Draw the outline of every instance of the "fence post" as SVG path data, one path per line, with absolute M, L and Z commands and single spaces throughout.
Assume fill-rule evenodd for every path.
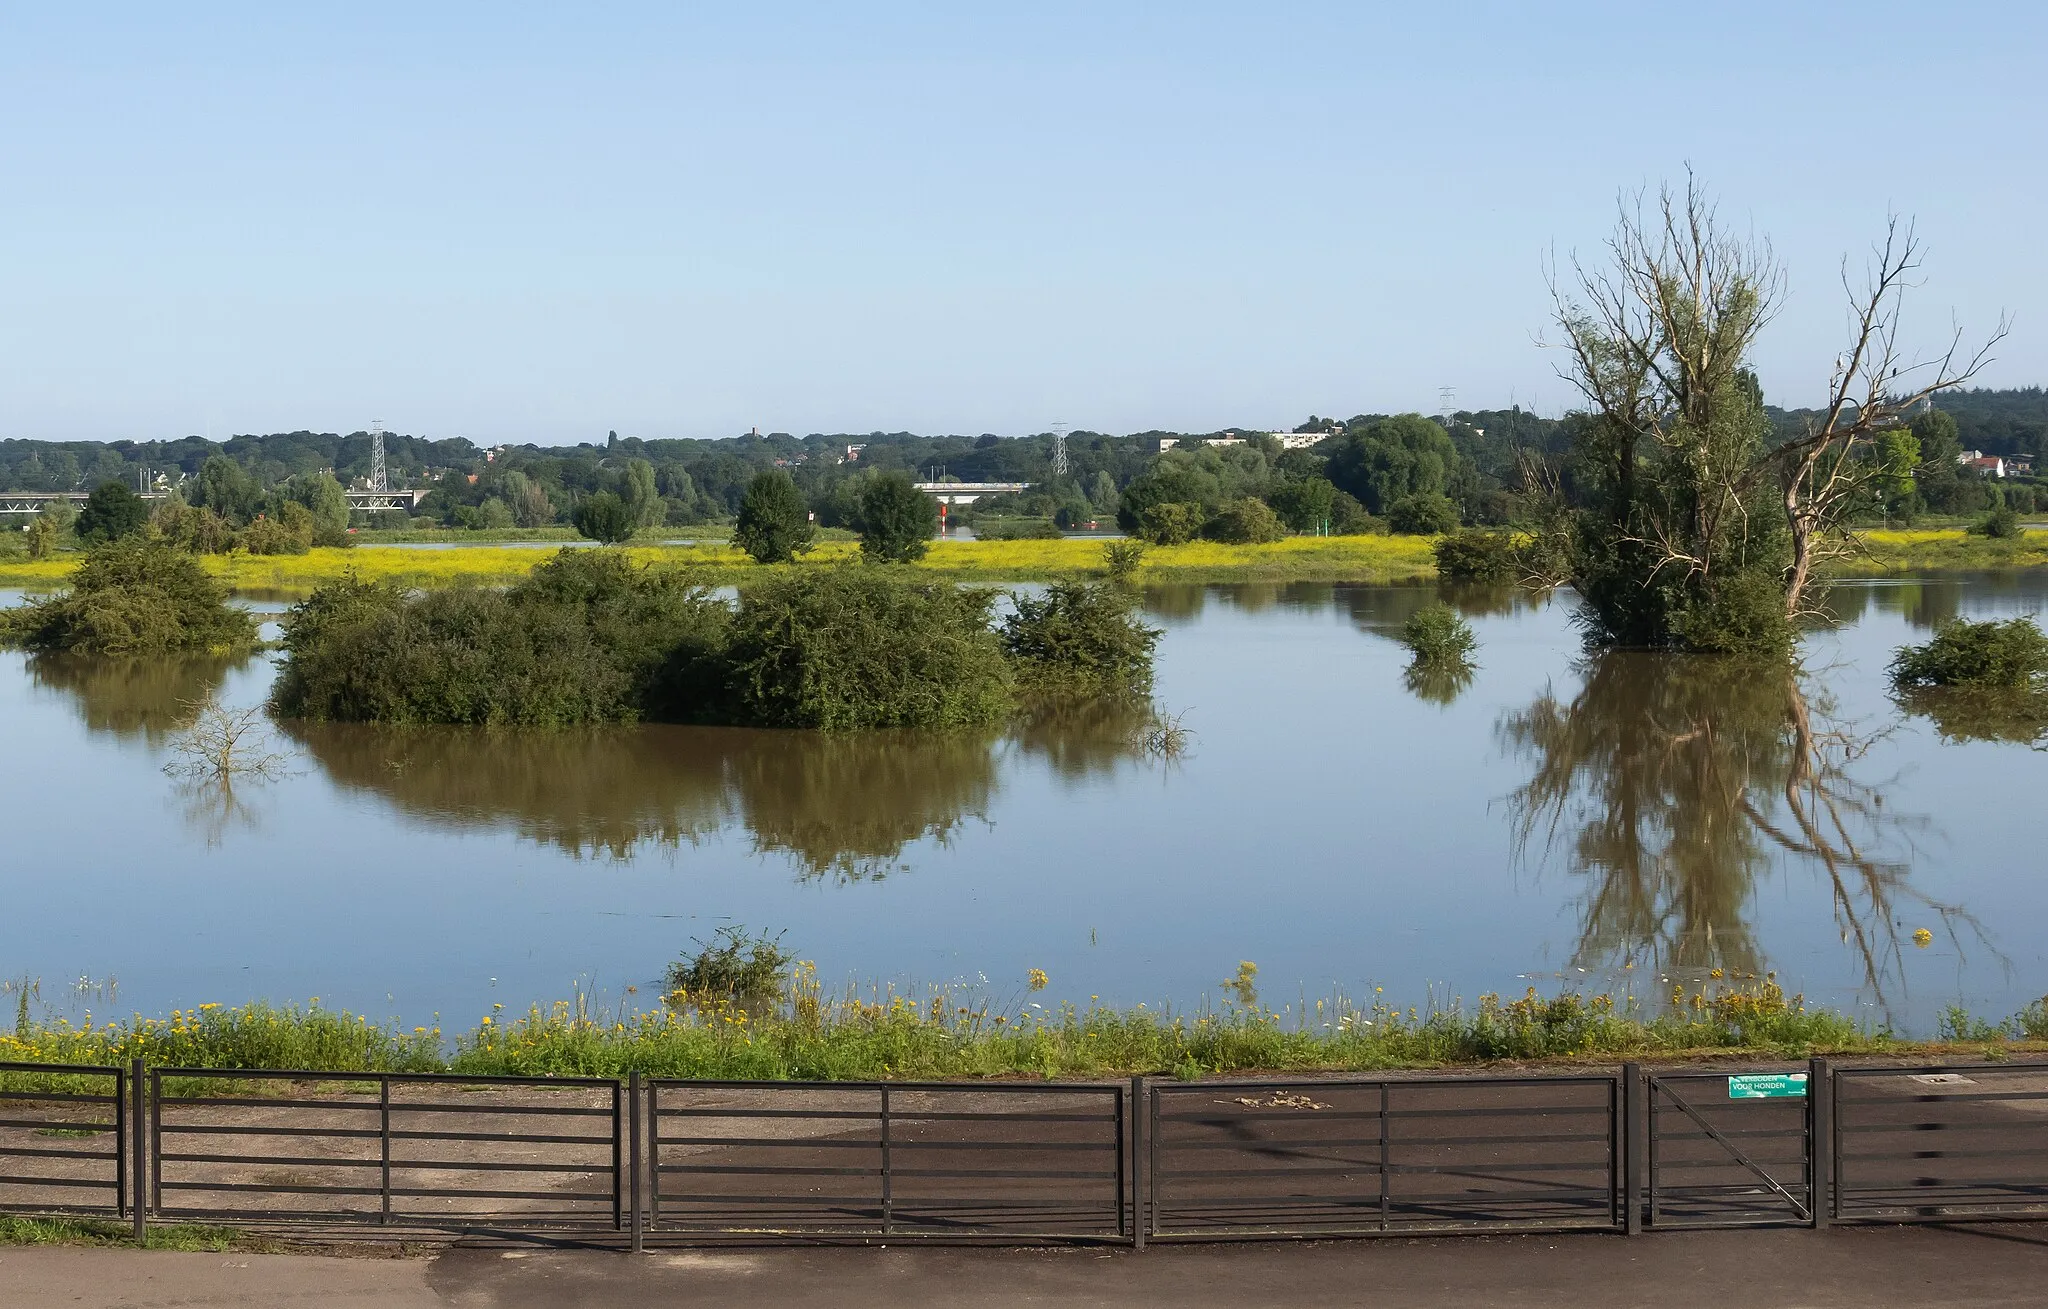
M 146 1198 L 149 1193 L 145 1188 L 148 1154 L 148 1132 L 146 1127 L 144 1069 L 142 1057 L 138 1056 L 132 1060 L 130 1071 L 131 1118 L 134 1125 L 132 1132 L 133 1169 L 132 1208 L 133 1238 L 138 1246 L 146 1244 Z
M 890 1088 L 885 1082 L 880 1088 L 880 1116 L 879 1123 L 881 1162 L 881 1230 L 885 1235 L 890 1233 L 892 1224 L 892 1162 L 890 1108 Z
M 388 1075 L 380 1078 L 380 1205 L 379 1224 L 388 1225 L 391 1219 L 392 1205 L 392 1165 L 390 1081 Z
M 1622 1121 L 1620 1125 L 1623 1184 L 1624 1230 L 1627 1235 L 1639 1235 L 1643 1230 L 1643 1186 L 1644 1144 L 1647 1127 L 1644 1100 L 1644 1076 L 1640 1063 L 1628 1062 L 1623 1065 Z
M 1147 1224 L 1146 1205 L 1146 1175 L 1144 1166 L 1148 1141 L 1148 1107 L 1145 1079 L 1141 1076 L 1133 1076 L 1130 1087 L 1130 1174 L 1132 1195 L 1132 1229 L 1134 1250 L 1142 1252 L 1146 1247 Z
M 627 1204 L 630 1216 L 630 1249 L 634 1254 L 643 1251 L 643 1220 L 641 1206 L 641 1175 L 642 1155 L 641 1132 L 641 1073 L 636 1069 L 630 1073 L 628 1097 L 629 1173 Z
M 1826 1228 L 1832 1219 L 1836 1198 L 1833 1183 L 1835 1163 L 1834 1134 L 1835 1102 L 1832 1074 L 1827 1058 L 1816 1057 L 1810 1060 L 1808 1078 L 1808 1131 L 1809 1203 L 1814 1229 Z

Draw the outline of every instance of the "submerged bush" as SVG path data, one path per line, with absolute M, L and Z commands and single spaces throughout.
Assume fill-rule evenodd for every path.
M 1454 666 L 1466 664 L 1476 646 L 1476 639 L 1468 623 L 1446 604 L 1434 603 L 1419 610 L 1408 619 L 1401 630 L 1400 639 L 1411 651 L 1416 665 Z
M 302 555 L 308 553 L 313 545 L 316 527 L 312 512 L 296 501 L 287 501 L 276 517 L 258 516 L 235 536 L 234 543 L 253 555 Z
M 1285 528 L 1277 514 L 1263 500 L 1248 496 L 1226 503 L 1204 527 L 1204 535 L 1215 540 L 1231 544 L 1253 544 L 1277 541 L 1286 536 Z
M 1014 665 L 1019 686 L 1029 693 L 1054 696 L 1143 697 L 1151 691 L 1153 650 L 1162 633 L 1138 621 L 1131 596 L 1120 588 L 1084 582 L 1054 581 L 1041 596 L 1018 596 L 1001 629 L 1004 650 Z
M 2048 639 L 2030 616 L 2003 621 L 1972 622 L 1958 618 L 1943 625 L 1928 643 L 1915 647 L 1901 647 L 1896 651 L 1889 671 L 1896 687 L 1965 687 L 2025 690 L 2037 686 L 2048 674 Z
M 74 575 L 71 591 L 0 614 L 0 642 L 34 650 L 139 656 L 186 652 L 229 654 L 253 649 L 257 641 L 257 623 L 248 613 L 229 605 L 225 589 L 205 572 L 195 558 L 163 544 L 128 537 L 94 549 Z
M 839 567 L 766 580 L 743 588 L 726 655 L 736 721 L 757 725 L 842 730 L 887 727 L 949 727 L 989 723 L 1001 719 L 1013 705 L 1011 671 L 989 617 L 997 592 L 922 581 L 887 570 Z
M 655 717 L 674 720 L 712 716 L 724 693 L 715 657 L 731 612 L 707 592 L 672 575 L 635 569 L 622 556 L 608 551 L 564 550 L 506 593 L 460 588 L 409 596 L 395 587 L 362 582 L 352 575 L 320 589 L 291 612 L 284 644 L 287 654 L 271 702 L 281 716 L 318 720 L 564 726 Z
M 1194 539 L 1201 531 L 1207 517 L 1200 503 L 1167 501 L 1147 506 L 1138 514 L 1138 524 L 1134 533 L 1140 540 L 1157 545 L 1167 546 L 1184 544 Z
M 700 948 L 694 956 L 670 963 L 665 971 L 665 983 L 673 1002 L 700 1003 L 720 1001 L 757 1004 L 781 999 L 790 966 L 796 962 L 796 956 L 782 947 L 780 935 L 749 935 L 745 928 L 731 924 L 718 930 L 710 942 L 697 942 Z
M 879 562 L 910 563 L 923 558 L 938 531 L 940 518 L 937 500 L 917 489 L 908 473 L 890 471 L 872 479 L 858 494 L 859 524 L 862 556 Z

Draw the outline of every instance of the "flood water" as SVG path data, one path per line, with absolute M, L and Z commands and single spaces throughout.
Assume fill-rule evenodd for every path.
M 422 1023 L 437 1012 L 454 1024 L 583 988 L 614 997 L 726 923 L 773 931 L 829 978 L 974 983 L 1013 999 L 1030 967 L 1051 974 L 1050 998 L 1197 1005 L 1248 959 L 1270 1004 L 1343 991 L 1411 1002 L 1560 985 L 1659 995 L 1712 969 L 1777 973 L 1789 989 L 1921 1033 L 1953 1002 L 1999 1018 L 2048 991 L 2040 803 L 2048 757 L 2020 744 L 1951 740 L 1890 702 L 1883 673 L 1891 651 L 1947 617 L 2034 613 L 2048 597 L 2048 577 L 2010 576 L 1843 584 L 1834 595 L 1842 624 L 1807 640 L 1801 677 L 1755 677 L 1703 659 L 1581 654 L 1567 597 L 1453 596 L 1477 628 L 1480 665 L 1468 685 L 1408 684 L 1393 633 L 1434 587 L 1196 586 L 1147 593 L 1160 644 L 1158 695 L 1194 732 L 1192 755 L 1169 764 L 1133 752 L 1128 723 L 1096 711 L 989 737 L 865 736 L 657 727 L 563 735 L 325 727 L 288 732 L 291 774 L 226 796 L 187 788 L 162 772 L 187 703 L 215 690 L 231 705 L 260 703 L 273 672 L 268 660 L 131 664 L 0 655 L 0 781 L 7 851 L 0 876 L 0 970 L 61 1003 L 76 979 L 117 982 L 114 1012 L 255 999 L 304 1000 Z

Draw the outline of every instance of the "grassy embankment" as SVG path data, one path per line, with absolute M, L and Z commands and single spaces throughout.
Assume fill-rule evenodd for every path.
M 1382 582 L 1430 577 L 1435 573 L 1430 538 L 1360 535 L 1356 537 L 1297 537 L 1266 545 L 1233 546 L 1205 542 L 1148 550 L 1139 571 L 1139 581 L 1177 582 L 1283 580 Z M 300 595 L 353 569 L 360 577 L 428 588 L 461 584 L 508 585 L 550 556 L 547 550 L 479 546 L 430 551 L 363 546 L 352 549 L 317 549 L 304 556 L 206 556 L 207 569 L 238 591 Z M 1104 571 L 1101 539 L 1074 538 L 1057 540 L 939 541 L 915 568 L 932 576 L 960 581 L 1025 581 Z M 725 546 L 628 547 L 635 562 L 679 568 L 708 584 L 726 586 L 763 574 L 741 551 Z M 69 554 L 53 560 L 0 560 L 0 585 L 35 589 L 60 587 L 81 557 Z M 792 568 L 804 568 L 859 558 L 854 542 L 825 542 Z
M 410 1028 L 310 1006 L 211 1006 L 118 1022 L 27 1021 L 0 1039 L 0 1061 L 109 1065 L 141 1057 L 153 1064 L 212 1068 L 437 1071 L 482 1075 L 623 1075 L 632 1070 L 663 1076 L 771 1080 L 943 1079 L 1357 1071 L 1480 1065 L 1504 1061 L 1610 1062 L 1625 1058 L 1804 1057 L 1817 1054 L 1999 1057 L 2048 1047 L 2048 1001 L 1995 1025 L 1952 1011 L 1935 1042 L 1909 1042 L 1840 1014 L 1808 1007 L 1766 978 L 1714 984 L 1656 1007 L 1607 995 L 1492 997 L 1420 1010 L 1334 997 L 1273 1010 L 1254 1003 L 1192 1013 L 1091 1004 L 1042 1007 L 1020 996 L 1005 1006 L 939 988 L 918 997 L 885 990 L 825 995 L 808 965 L 799 965 L 783 1001 L 749 1011 L 728 1005 L 676 1003 L 645 1012 L 596 1013 L 579 1000 L 510 1017 L 495 1013 L 451 1037 L 439 1026 Z

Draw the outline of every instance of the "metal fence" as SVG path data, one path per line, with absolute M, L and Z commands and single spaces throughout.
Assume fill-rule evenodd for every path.
M 1127 1087 L 1123 1085 L 847 1083 L 801 1085 L 663 1080 L 651 1083 L 652 1230 L 735 1235 L 908 1235 L 1112 1239 L 1126 1237 Z
M 1616 1075 L 1558 1077 L 1146 1083 L 1143 1220 L 1151 1238 L 1406 1234 L 1438 1231 L 1616 1229 L 1623 1225 L 1621 1162 L 1622 1083 Z
M 2048 1217 L 2048 1064 L 1835 1069 L 1818 1059 L 1803 1069 L 1594 1073 L 1527 1077 L 1403 1077 L 1123 1083 L 773 1083 L 157 1069 L 0 1063 L 0 1210 L 146 1222 L 198 1219 L 273 1228 L 544 1233 L 604 1243 L 851 1240 L 1151 1241 L 1710 1227 Z
M 0 1065 L 0 1074 L 10 1075 L 0 1086 L 0 1211 L 123 1217 L 130 1211 L 128 1075 L 120 1068 L 72 1065 Z
M 2048 1063 L 1905 1068 L 1835 1069 L 1831 1091 L 1834 1216 L 1839 1221 L 1945 1221 L 1968 1217 L 2048 1217 Z

